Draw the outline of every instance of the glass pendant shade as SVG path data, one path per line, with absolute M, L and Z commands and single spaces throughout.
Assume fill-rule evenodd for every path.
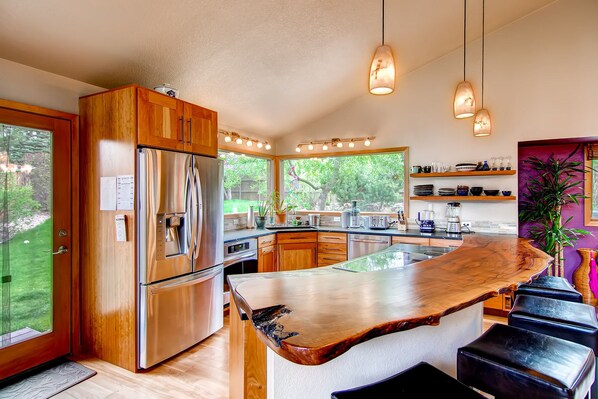
M 489 114 L 488 110 L 482 108 L 475 114 L 474 125 L 474 136 L 477 137 L 489 136 L 492 132 L 492 127 L 490 114 Z
M 391 48 L 385 44 L 377 48 L 373 58 L 370 72 L 369 89 L 372 94 L 380 95 L 389 94 L 394 91 L 395 79 L 395 69 L 394 60 Z
M 475 105 L 476 105 L 474 93 L 471 84 L 467 81 L 463 81 L 458 84 L 455 92 L 454 103 L 454 116 L 459 119 L 466 118 L 474 116 L 475 112 Z

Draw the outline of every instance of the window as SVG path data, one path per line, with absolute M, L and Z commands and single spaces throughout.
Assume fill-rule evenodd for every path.
M 586 145 L 586 161 L 585 163 L 587 172 L 585 178 L 585 193 L 586 199 L 584 200 L 585 206 L 585 226 L 598 226 L 598 143 Z
M 267 198 L 271 190 L 271 167 L 272 161 L 266 158 L 220 150 L 219 157 L 224 160 L 224 214 L 238 213 L 247 212 L 249 205 L 257 206 L 259 200 Z
M 400 209 L 404 209 L 405 199 L 405 151 L 397 149 L 397 152 L 374 153 L 340 156 L 331 156 L 315 158 L 295 158 L 282 160 L 283 185 L 285 198 L 290 205 L 296 206 L 296 210 L 339 211 L 349 209 L 352 200 L 358 200 L 358 206 L 362 212 L 395 212 Z

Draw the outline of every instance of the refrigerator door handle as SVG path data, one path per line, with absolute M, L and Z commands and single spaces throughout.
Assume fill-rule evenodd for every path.
M 222 268 L 216 268 L 216 269 L 196 276 L 190 277 L 186 280 L 173 282 L 168 282 L 161 284 L 150 286 L 148 291 L 152 295 L 157 295 L 163 292 L 181 288 L 198 284 L 212 279 L 222 272 Z
M 187 167 L 186 179 L 185 186 L 185 221 L 185 240 L 188 258 L 191 259 L 192 257 L 191 247 L 191 243 L 192 225 L 191 227 L 192 214 L 191 210 L 193 205 L 192 203 L 192 199 L 193 183 L 189 172 L 191 167 Z
M 191 237 L 190 235 L 189 259 L 194 259 L 195 258 L 194 254 L 196 250 L 197 242 L 196 231 L 197 233 L 197 225 L 198 201 L 197 196 L 196 181 L 194 175 L 194 170 L 193 166 L 189 166 L 188 172 L 188 176 L 190 183 L 191 199 L 190 220 L 190 224 L 189 222 Z
M 197 212 L 195 237 L 194 254 L 193 256 L 196 260 L 199 256 L 199 251 L 201 248 L 196 244 L 202 242 L 203 212 L 203 196 L 199 171 L 195 165 L 194 167 L 194 184 L 196 192 L 197 202 Z

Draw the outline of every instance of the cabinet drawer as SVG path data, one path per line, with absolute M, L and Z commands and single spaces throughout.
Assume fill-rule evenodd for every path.
M 484 308 L 490 309 L 503 310 L 503 295 L 499 295 L 488 299 L 484 302 Z
M 347 256 L 346 255 L 336 254 L 318 253 L 318 267 L 331 265 L 334 264 L 342 262 L 347 260 Z
M 416 237 L 396 236 L 392 236 L 392 244 L 399 244 L 397 243 L 407 244 L 426 245 L 426 246 L 430 245 L 430 239 L 426 238 Z
M 331 243 L 341 243 L 346 244 L 347 240 L 347 235 L 346 233 L 324 232 L 319 232 L 318 235 L 318 242 Z
M 347 245 L 345 244 L 327 243 L 326 241 L 325 243 L 319 242 L 318 245 L 318 253 L 334 254 L 345 255 L 347 254 Z
M 296 243 L 315 243 L 317 240 L 317 232 L 299 232 L 297 233 L 278 233 L 277 238 L 277 244 Z
M 258 237 L 258 248 L 262 248 L 268 246 L 277 244 L 276 243 L 276 234 L 271 234 L 266 236 Z
M 460 247 L 462 243 L 462 240 L 444 239 L 436 239 L 432 238 L 428 241 L 430 241 L 430 246 L 445 247 Z

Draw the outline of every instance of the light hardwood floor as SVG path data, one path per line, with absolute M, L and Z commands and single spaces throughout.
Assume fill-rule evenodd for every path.
M 228 368 L 229 316 L 225 316 L 223 328 L 213 335 L 190 349 L 145 372 L 136 374 L 95 358 L 72 358 L 80 363 L 96 371 L 97 375 L 55 396 L 60 399 L 73 398 L 97 399 L 108 398 L 112 399 L 121 398 L 138 398 L 151 399 L 155 398 L 176 399 L 190 398 L 205 399 L 228 399 L 229 375 Z
M 59 394 L 55 398 L 101 399 L 105 398 L 114 399 L 121 398 L 168 399 L 172 398 L 183 399 L 189 398 L 206 399 L 228 399 L 229 374 L 228 369 L 229 315 L 224 318 L 224 328 L 212 336 L 185 352 L 144 373 L 135 374 L 106 362 L 95 358 L 73 358 L 78 362 L 96 371 L 97 375 Z M 494 316 L 484 316 L 484 331 L 494 323 L 506 323 L 506 319 Z

